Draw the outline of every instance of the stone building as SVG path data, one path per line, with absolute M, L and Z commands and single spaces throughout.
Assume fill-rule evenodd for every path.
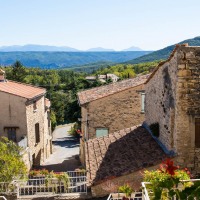
M 186 44 L 184 45 L 177 45 L 173 52 L 168 60 L 159 64 L 147 81 L 145 88 L 146 97 L 145 110 L 145 121 L 148 126 L 157 124 L 159 131 L 158 141 L 160 142 L 164 149 L 174 155 L 177 163 L 181 166 L 187 167 L 195 173 L 200 173 L 200 47 L 193 47 Z
M 4 71 L 0 70 L 0 110 L 1 114 L 0 121 L 0 136 L 4 136 L 15 142 L 23 148 L 22 154 L 28 169 L 35 165 L 39 165 L 43 163 L 45 159 L 49 156 L 52 151 L 52 141 L 50 119 L 50 101 L 44 97 L 46 90 L 42 88 L 37 87 L 8 80 L 4 79 Z
M 131 127 L 139 124 L 144 121 L 144 84 L 147 79 L 149 75 L 145 75 L 130 79 L 129 79 L 107 85 L 83 91 L 78 93 L 78 97 L 79 103 L 81 107 L 81 113 L 82 117 L 81 122 L 81 129 L 84 136 L 83 137 L 86 141 L 97 137 L 101 137 L 122 129 Z M 81 147 L 80 156 L 82 163 L 84 163 L 84 145 L 82 145 L 84 141 L 83 139 L 81 142 Z

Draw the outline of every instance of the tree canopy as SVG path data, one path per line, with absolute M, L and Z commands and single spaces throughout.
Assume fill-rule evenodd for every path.
M 1 137 L 0 140 L 0 182 L 9 182 L 14 178 L 12 177 L 18 176 L 22 174 L 26 174 L 26 167 L 23 161 L 22 162 L 22 157 L 20 154 L 20 147 L 15 144 L 14 142 L 10 141 L 6 138 L 5 137 Z

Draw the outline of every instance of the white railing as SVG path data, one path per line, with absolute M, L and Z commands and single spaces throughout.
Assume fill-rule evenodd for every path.
M 19 144 L 17 145 L 23 148 L 24 149 L 26 149 L 28 145 L 27 137 L 26 136 L 16 144 Z
M 0 192 L 1 194 L 12 193 L 17 192 L 17 188 L 15 184 L 12 182 L 11 183 L 7 182 L 0 182 Z
M 143 192 L 142 191 L 143 194 L 142 199 L 144 200 L 148 200 L 152 199 L 153 195 L 153 192 L 149 190 L 148 190 L 146 186 L 152 184 L 148 182 L 142 182 Z M 191 179 L 189 180 L 183 180 L 180 182 L 195 182 L 199 181 L 200 183 L 200 179 Z M 170 199 L 168 200 L 173 200 L 171 199 L 176 200 L 177 200 L 176 196 L 172 197 L 174 198 L 167 197 Z
M 87 189 L 86 172 L 75 172 L 69 171 L 71 172 L 64 172 L 67 174 L 68 178 L 66 179 L 54 178 L 40 177 L 30 178 L 26 180 L 16 180 L 15 182 L 17 186 L 18 190 L 17 194 L 18 196 L 31 195 L 49 195 L 53 194 L 72 193 L 78 193 L 85 194 L 87 193 Z
M 108 200 L 122 200 L 125 195 L 124 193 L 111 193 L 107 199 Z M 142 200 L 142 192 L 134 192 L 132 193 L 130 198 L 134 200 Z
M 4 196 L 0 196 L 0 200 L 1 199 L 7 200 Z

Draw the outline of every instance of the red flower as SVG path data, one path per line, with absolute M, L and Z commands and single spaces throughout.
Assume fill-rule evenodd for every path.
M 163 167 L 167 173 L 171 175 L 171 176 L 175 175 L 175 170 L 179 169 L 178 168 L 177 166 L 174 166 L 174 162 L 170 159 L 168 158 L 167 160 L 163 162 Z

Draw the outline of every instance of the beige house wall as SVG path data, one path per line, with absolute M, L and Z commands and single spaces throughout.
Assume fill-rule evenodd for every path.
M 134 126 L 140 124 L 144 121 L 144 113 L 141 112 L 142 107 L 141 92 L 144 88 L 144 85 L 140 85 L 108 96 L 91 102 L 87 104 L 82 106 L 82 131 L 85 135 L 87 139 L 91 139 L 96 137 L 96 128 L 108 128 L 109 133 L 110 133 Z
M 26 99 L 16 96 L 4 92 L 0 92 L 0 110 L 1 114 L 0 121 L 0 136 L 4 136 L 7 137 L 7 134 L 4 128 L 5 127 L 19 127 L 19 129 L 17 129 L 17 141 L 18 143 L 21 139 L 21 137 L 27 135 L 27 131 L 26 114 L 26 109 L 25 105 Z
M 26 163 L 28 169 L 30 169 L 33 163 L 32 156 L 34 153 L 37 160 L 38 164 L 42 164 L 46 158 L 50 155 L 51 149 L 51 140 L 50 129 L 48 126 L 47 111 L 45 108 L 44 100 L 44 96 L 39 97 L 33 100 L 37 100 L 37 110 L 34 110 L 33 101 L 28 100 L 24 98 L 3 92 L 0 92 L 0 110 L 2 114 L 2 117 L 0 117 L 0 136 L 8 137 L 4 127 L 18 127 L 16 133 L 17 139 L 17 143 L 21 141 L 24 136 L 27 136 L 28 148 L 22 152 L 24 162 Z M 36 144 L 35 135 L 35 124 L 39 122 L 40 132 L 40 143 Z

